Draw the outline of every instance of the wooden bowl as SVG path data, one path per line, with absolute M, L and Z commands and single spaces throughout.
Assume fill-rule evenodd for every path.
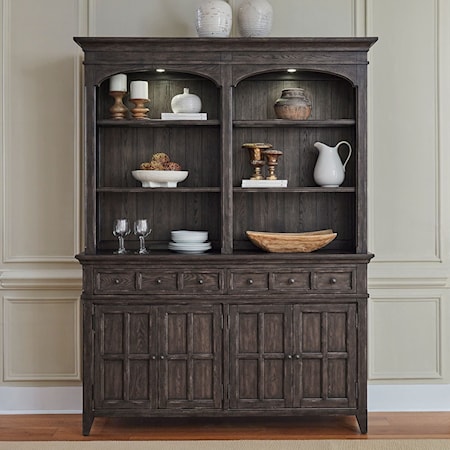
M 268 232 L 246 231 L 247 236 L 253 244 L 264 250 L 269 252 L 282 253 L 311 252 L 319 249 L 325 246 L 336 238 L 337 234 L 330 229 L 324 230 L 300 233 L 276 233 Z

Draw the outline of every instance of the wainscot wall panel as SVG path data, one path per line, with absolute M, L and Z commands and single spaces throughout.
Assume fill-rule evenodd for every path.
M 80 311 L 79 298 L 76 292 L 70 293 L 47 292 L 42 290 L 37 296 L 29 292 L 17 292 L 3 296 L 4 314 L 4 321 L 3 338 L 4 350 L 3 354 L 4 376 L 5 381 L 16 381 L 33 380 L 37 381 L 52 380 L 65 380 L 76 381 L 80 380 Z
M 28 0 L 3 0 L 3 22 L 8 24 L 3 33 L 3 52 L 6 63 L 4 70 L 4 168 L 3 186 L 5 203 L 2 217 L 4 233 L 3 262 L 64 262 L 73 261 L 73 256 L 79 247 L 79 148 L 80 144 L 78 122 L 80 91 L 80 73 L 79 54 L 69 36 L 80 32 L 79 22 L 80 0 L 41 0 L 38 7 Z
M 370 341 L 369 360 L 369 376 L 370 380 L 383 379 L 391 379 L 395 380 L 404 379 L 442 379 L 442 353 L 443 331 L 441 323 L 442 297 L 419 298 L 417 293 L 404 293 L 403 295 L 410 294 L 402 299 L 398 294 L 394 297 L 372 297 L 369 308 L 370 323 L 369 330 Z

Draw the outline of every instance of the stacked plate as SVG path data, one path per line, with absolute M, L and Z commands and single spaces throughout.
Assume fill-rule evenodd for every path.
M 179 253 L 190 254 L 200 254 L 205 252 L 211 249 L 211 243 L 207 241 L 208 237 L 208 232 L 206 231 L 175 230 L 171 232 L 171 236 L 172 240 L 169 244 L 168 249 Z

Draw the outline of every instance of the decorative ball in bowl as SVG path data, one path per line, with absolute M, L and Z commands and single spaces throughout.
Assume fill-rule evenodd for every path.
M 188 171 L 164 170 L 135 170 L 131 172 L 134 178 L 142 183 L 142 187 L 158 188 L 159 187 L 167 187 L 172 188 L 177 187 L 177 183 L 184 181 L 188 175 Z

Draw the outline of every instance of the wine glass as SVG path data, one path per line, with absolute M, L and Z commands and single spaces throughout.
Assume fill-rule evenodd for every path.
M 127 252 L 124 246 L 124 237 L 130 234 L 131 230 L 129 224 L 128 219 L 124 218 L 119 219 L 115 219 L 113 227 L 113 235 L 117 237 L 119 242 L 119 247 L 117 251 L 114 251 L 114 254 L 126 254 Z
M 146 237 L 150 234 L 152 230 L 149 226 L 147 219 L 139 219 L 134 222 L 134 234 L 138 236 L 139 236 L 140 247 L 138 252 L 136 253 L 141 254 L 148 254 L 149 250 L 146 249 L 145 244 L 145 237 Z

